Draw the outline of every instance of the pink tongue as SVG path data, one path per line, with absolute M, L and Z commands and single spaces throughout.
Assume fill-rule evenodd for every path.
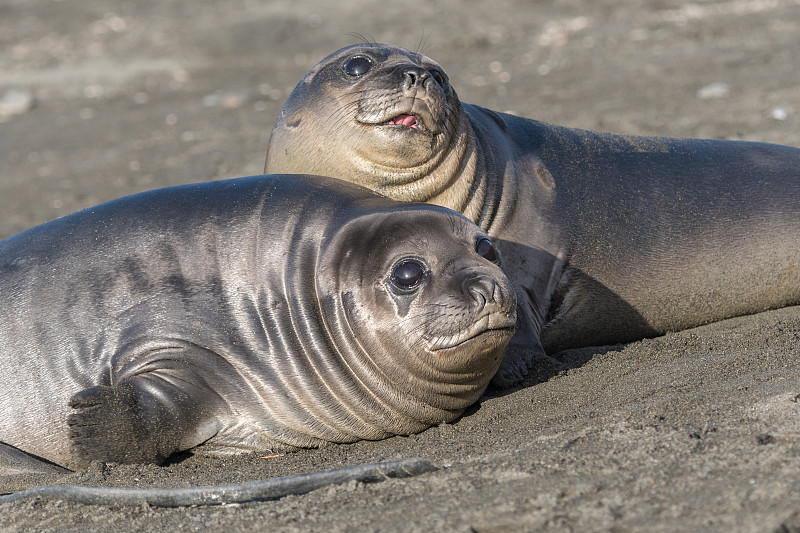
M 388 123 L 393 124 L 397 124 L 404 125 L 409 127 L 416 128 L 417 120 L 413 115 L 401 114 L 393 119 Z

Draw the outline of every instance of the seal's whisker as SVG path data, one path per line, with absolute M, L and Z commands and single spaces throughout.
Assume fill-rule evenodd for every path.
M 368 34 L 364 34 L 357 32 L 348 32 L 347 36 L 348 35 L 355 38 L 359 40 L 361 44 L 365 44 L 366 45 L 371 44 L 375 44 L 375 40 L 372 36 Z

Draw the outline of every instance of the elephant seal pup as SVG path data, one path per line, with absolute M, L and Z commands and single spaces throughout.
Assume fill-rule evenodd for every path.
M 457 417 L 482 394 L 499 364 L 514 328 L 516 303 L 513 290 L 498 264 L 501 258 L 484 232 L 459 214 L 434 205 L 398 203 L 344 181 L 310 176 L 258 176 L 155 190 L 112 201 L 42 225 L 0 241 L 0 428 L 0 472 L 50 470 L 29 468 L 31 456 L 74 469 L 92 460 L 159 463 L 175 452 L 196 447 L 211 454 L 288 449 L 414 433 Z
M 515 286 L 519 308 L 518 330 L 494 382 L 502 385 L 521 379 L 536 362 L 548 363 L 547 354 L 564 348 L 625 342 L 735 316 L 800 303 L 800 149 L 752 142 L 634 137 L 565 128 L 461 103 L 441 66 L 425 56 L 391 45 L 362 43 L 333 53 L 314 67 L 290 95 L 272 133 L 265 166 L 268 172 L 307 172 L 344 177 L 397 200 L 430 202 L 460 211 L 495 238 L 504 255 L 504 269 Z

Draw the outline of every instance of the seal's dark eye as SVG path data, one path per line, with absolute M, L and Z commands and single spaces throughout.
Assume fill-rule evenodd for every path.
M 343 69 L 348 75 L 357 77 L 363 75 L 368 72 L 372 65 L 372 61 L 368 58 L 363 56 L 357 56 L 350 59 L 344 64 Z
M 499 259 L 496 248 L 490 240 L 486 238 L 481 238 L 478 242 L 476 246 L 476 252 L 483 257 L 488 260 L 492 262 L 497 263 Z
M 443 88 L 445 87 L 445 80 L 443 75 L 440 71 L 433 69 L 434 70 L 430 70 L 430 72 L 434 80 Z
M 425 277 L 425 269 L 419 260 L 411 258 L 402 260 L 395 266 L 391 276 L 391 283 L 396 287 L 404 291 L 409 291 L 417 288 Z

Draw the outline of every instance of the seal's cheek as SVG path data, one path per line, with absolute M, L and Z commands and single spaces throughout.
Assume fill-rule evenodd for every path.
M 384 294 L 381 307 L 390 311 L 393 317 L 393 322 L 401 326 L 408 315 L 415 298 L 415 294 L 399 295 L 394 293 L 384 287 L 382 291 Z

